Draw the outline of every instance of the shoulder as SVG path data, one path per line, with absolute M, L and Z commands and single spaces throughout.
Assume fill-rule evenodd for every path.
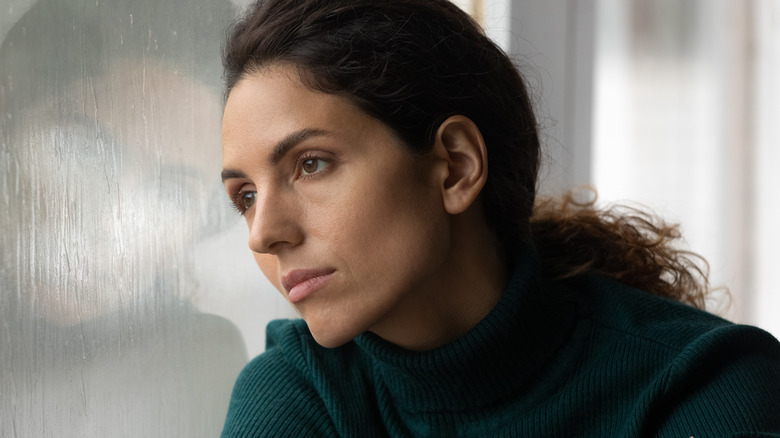
M 590 276 L 577 282 L 577 292 L 585 295 L 587 317 L 591 318 L 593 336 L 599 340 L 596 349 L 647 373 L 648 383 L 640 406 L 646 426 L 656 428 L 657 436 L 720 436 L 725 433 L 748 434 L 766 431 L 780 432 L 780 343 L 770 334 L 756 327 L 735 324 L 696 308 L 644 292 L 603 277 Z
M 315 371 L 309 366 L 311 349 L 316 348 L 303 320 L 278 320 L 270 323 L 267 328 L 267 342 L 266 351 L 249 362 L 241 372 L 235 384 L 222 437 L 243 437 L 332 436 L 331 423 L 324 403 L 312 382 Z
M 737 330 L 744 330 L 733 323 L 708 312 L 679 302 L 628 286 L 613 279 L 597 275 L 585 275 L 571 283 L 578 298 L 586 303 L 584 312 L 586 317 L 592 319 L 595 330 L 611 331 L 625 338 L 643 339 L 650 343 L 656 343 L 671 351 L 680 351 L 700 337 Z M 747 331 L 762 332 L 752 327 Z

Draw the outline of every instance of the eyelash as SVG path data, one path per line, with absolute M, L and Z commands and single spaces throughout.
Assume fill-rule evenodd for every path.
M 243 216 L 245 212 L 241 211 L 237 204 L 235 203 L 237 202 L 234 197 L 231 196 L 231 198 L 228 203 L 229 207 L 234 211 L 240 215 Z
M 231 198 L 229 204 L 239 215 L 244 216 L 247 210 L 242 207 L 243 203 L 243 196 L 248 193 L 253 191 L 240 189 L 234 194 L 229 198 Z

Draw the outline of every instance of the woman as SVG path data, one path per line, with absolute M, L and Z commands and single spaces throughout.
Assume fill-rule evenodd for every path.
M 487 38 L 467 15 L 445 0 L 270 0 L 257 2 L 234 27 L 225 48 L 226 102 L 223 118 L 223 180 L 229 196 L 250 229 L 249 245 L 261 270 L 303 317 L 303 321 L 276 321 L 269 326 L 267 351 L 247 366 L 236 383 L 223 436 L 757 436 L 780 436 L 780 345 L 770 335 L 755 328 L 735 325 L 681 302 L 702 306 L 707 284 L 692 259 L 668 244 L 677 231 L 635 212 L 620 215 L 539 202 L 534 213 L 539 147 L 536 123 L 524 82 L 508 57 Z

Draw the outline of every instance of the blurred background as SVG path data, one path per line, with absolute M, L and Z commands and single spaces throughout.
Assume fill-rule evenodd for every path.
M 672 223 L 680 223 L 686 248 L 701 253 L 710 263 L 712 285 L 717 288 L 708 304 L 710 310 L 736 322 L 757 325 L 780 337 L 780 294 L 777 290 L 780 282 L 780 231 L 772 218 L 780 216 L 780 151 L 780 3 L 775 0 L 551 0 L 475 0 L 458 2 L 481 19 L 487 31 L 518 62 L 536 92 L 548 159 L 542 172 L 541 190 L 551 196 L 578 186 L 592 186 L 598 193 L 598 205 L 621 203 L 650 208 Z
M 211 437 L 219 435 L 234 378 L 248 359 L 263 351 L 265 323 L 274 318 L 295 316 L 281 297 L 262 277 L 247 249 L 245 224 L 230 208 L 219 181 L 221 96 L 219 49 L 225 28 L 246 1 L 183 0 L 0 0 L 0 337 L 0 437 Z M 770 218 L 780 216 L 780 147 L 780 3 L 773 0 L 473 0 L 456 2 L 481 22 L 490 36 L 514 56 L 533 87 L 544 132 L 546 162 L 541 183 L 544 193 L 555 194 L 584 184 L 597 188 L 600 203 L 639 203 L 682 225 L 687 247 L 704 255 L 711 264 L 713 285 L 728 287 L 731 297 L 716 292 L 710 309 L 734 321 L 756 324 L 780 336 L 778 277 L 780 234 Z

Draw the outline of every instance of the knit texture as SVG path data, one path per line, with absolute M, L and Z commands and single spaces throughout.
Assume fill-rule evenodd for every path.
M 603 277 L 587 275 L 563 284 L 545 284 L 540 281 L 537 257 L 531 251 L 520 261 L 500 302 L 477 326 L 455 342 L 427 352 L 406 351 L 368 332 L 342 347 L 330 350 L 317 345 L 302 320 L 274 321 L 268 325 L 267 350 L 246 366 L 235 385 L 222 437 L 495 437 L 508 436 L 535 437 L 780 437 L 780 344 L 770 334 L 753 327 L 734 324 L 697 309 L 643 292 Z

